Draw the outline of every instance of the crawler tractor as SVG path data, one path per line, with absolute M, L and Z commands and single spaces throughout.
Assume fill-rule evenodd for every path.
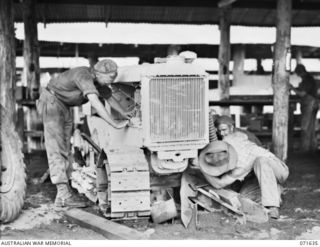
M 75 159 L 72 176 L 72 186 L 80 192 L 85 194 L 91 201 L 99 203 L 101 209 L 107 217 L 114 219 L 128 219 L 140 217 L 149 217 L 152 211 L 152 207 L 159 199 L 165 190 L 171 187 L 179 186 L 181 174 L 187 167 L 190 160 L 196 158 L 199 150 L 203 148 L 209 141 L 208 84 L 208 75 L 203 69 L 191 63 L 186 63 L 182 57 L 178 56 L 166 59 L 160 59 L 160 63 L 138 65 L 119 68 L 118 75 L 112 86 L 113 96 L 126 110 L 135 112 L 135 116 L 130 120 L 130 126 L 123 129 L 115 129 L 102 119 L 92 113 L 87 115 L 83 125 L 76 129 L 72 140 Z M 111 113 L 115 119 L 122 119 L 119 115 L 112 111 Z

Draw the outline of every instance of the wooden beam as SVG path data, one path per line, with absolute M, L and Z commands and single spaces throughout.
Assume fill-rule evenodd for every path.
M 274 61 L 273 79 L 272 84 L 273 84 L 274 100 L 273 128 L 272 137 L 273 149 L 276 156 L 285 161 L 287 159 L 288 141 L 288 123 L 289 101 L 289 86 L 288 88 L 290 71 L 288 69 L 289 64 L 286 64 L 286 57 L 289 55 L 290 49 L 291 21 L 292 4 L 291 0 L 278 0 L 277 9 L 277 24 L 276 39 Z
M 5 107 L 9 116 L 7 117 L 13 121 L 15 118 L 15 98 L 14 94 L 15 88 L 15 73 L 16 71 L 15 52 L 14 21 L 13 4 L 12 0 L 1 0 L 0 3 L 0 101 L 1 105 Z
M 220 42 L 218 59 L 219 61 L 219 76 L 220 96 L 221 100 L 229 98 L 230 92 L 230 83 L 229 78 L 230 72 L 229 73 L 230 50 L 230 25 L 231 11 L 230 7 L 224 7 L 220 9 L 220 21 L 219 25 L 220 31 Z M 222 107 L 222 114 L 229 115 L 230 113 L 229 107 Z
M 90 229 L 104 236 L 108 239 L 112 240 L 132 240 L 147 239 L 148 235 L 128 227 L 111 221 L 80 209 L 73 208 L 65 212 L 67 219 L 73 223 L 78 224 L 82 227 Z
M 125 6 L 127 5 L 143 7 L 145 6 L 160 7 L 194 7 L 217 8 L 217 1 L 207 0 L 198 1 L 196 0 L 191 0 L 187 1 L 179 0 L 174 1 L 170 0 L 155 0 L 151 1 L 141 0 L 137 0 L 133 2 L 130 0 L 108 0 L 108 3 L 104 0 L 38 0 L 39 4 L 49 4 L 64 5 L 68 4 L 85 5 L 108 5 Z M 234 8 L 242 8 L 246 9 L 250 8 L 259 9 L 274 9 L 276 5 L 276 0 L 242 0 L 240 1 L 236 1 L 233 5 Z M 300 10 L 313 10 L 319 8 L 320 5 L 318 1 L 314 0 L 304 0 L 306 1 L 298 0 L 293 0 L 293 8 Z M 19 3 L 21 0 L 14 0 L 15 3 Z

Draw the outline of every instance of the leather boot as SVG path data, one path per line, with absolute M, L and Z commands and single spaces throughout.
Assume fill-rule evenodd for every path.
M 57 184 L 57 193 L 55 201 L 55 206 L 58 207 L 70 207 L 79 208 L 86 207 L 87 205 L 87 203 L 85 202 L 77 196 L 72 194 L 69 189 L 67 184 L 63 184 L 65 183 L 61 184 Z

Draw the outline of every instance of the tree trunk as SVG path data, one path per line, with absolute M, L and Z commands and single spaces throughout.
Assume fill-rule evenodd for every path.
M 276 156 L 285 161 L 287 159 L 288 141 L 288 123 L 289 101 L 289 91 L 288 87 L 290 71 L 288 69 L 289 64 L 286 64 L 286 57 L 290 49 L 291 14 L 292 6 L 291 0 L 278 0 L 277 5 L 277 24 L 276 41 L 274 59 L 273 84 L 274 98 L 273 130 L 272 137 L 274 152 Z

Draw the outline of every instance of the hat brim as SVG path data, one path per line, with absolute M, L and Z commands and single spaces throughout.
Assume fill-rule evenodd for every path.
M 238 160 L 236 151 L 235 150 L 231 145 L 225 142 L 221 141 L 215 141 L 218 142 L 223 142 L 227 148 L 228 155 L 229 159 L 225 164 L 219 166 L 215 166 L 211 164 L 208 164 L 205 158 L 206 155 L 210 153 L 217 152 L 217 148 L 216 148 L 218 143 L 213 142 L 209 143 L 205 149 L 201 152 L 198 159 L 199 159 L 199 163 L 200 169 L 204 175 L 213 176 L 217 177 L 235 168 Z

